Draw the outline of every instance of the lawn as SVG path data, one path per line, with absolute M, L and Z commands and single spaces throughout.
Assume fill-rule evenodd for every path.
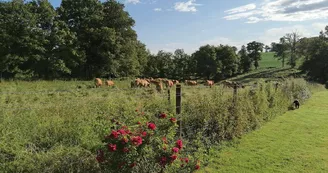
M 212 152 L 209 166 L 204 169 L 203 172 L 226 172 L 230 173 L 235 172 L 289 172 L 287 173 L 296 172 L 328 172 L 328 98 L 328 91 L 316 92 L 309 101 L 298 110 L 290 111 L 268 123 L 258 130 L 246 135 L 241 139 L 234 141 L 234 143 L 228 143 L 220 149 L 216 147 Z

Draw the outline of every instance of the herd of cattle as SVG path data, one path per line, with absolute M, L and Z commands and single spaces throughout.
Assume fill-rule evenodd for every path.
M 173 80 L 158 78 L 154 79 L 152 78 L 148 78 L 140 79 L 142 78 L 138 78 L 132 81 L 131 82 L 131 88 L 145 88 L 150 87 L 153 85 L 155 86 L 157 91 L 160 92 L 162 92 L 165 85 L 166 88 L 170 88 L 176 84 L 177 84 L 181 83 L 177 80 Z M 220 83 L 222 84 L 226 87 L 230 87 L 232 88 L 236 86 L 239 87 L 245 87 L 241 84 L 236 82 L 228 81 L 224 81 Z M 184 83 L 185 85 L 190 86 L 196 86 L 198 85 L 197 81 L 191 80 L 185 80 Z M 96 77 L 95 82 L 96 87 L 99 87 L 103 85 L 103 83 L 101 79 Z M 204 84 L 205 86 L 209 86 L 210 88 L 215 84 L 214 81 L 210 80 L 206 80 Z M 115 85 L 113 81 L 111 80 L 106 80 L 105 83 L 106 86 L 113 86 Z

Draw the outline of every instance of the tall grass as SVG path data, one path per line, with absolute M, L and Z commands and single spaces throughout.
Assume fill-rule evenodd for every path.
M 89 81 L 43 81 L 29 82 L 14 81 L 0 83 L 0 172 L 101 172 L 95 159 L 96 149 L 101 146 L 103 137 L 109 133 L 113 118 L 124 123 L 136 123 L 134 118 L 144 111 L 144 116 L 151 118 L 158 112 L 165 112 L 174 114 L 175 108 L 174 89 L 171 90 L 171 103 L 168 102 L 166 92 L 161 94 L 156 92 L 155 88 L 145 89 L 129 89 L 129 81 L 116 81 L 116 87 L 92 88 L 93 82 Z M 286 111 L 292 100 L 296 98 L 302 101 L 310 97 L 305 81 L 293 79 L 287 82 L 276 91 L 272 83 L 260 82 L 257 88 L 249 87 L 238 91 L 237 101 L 233 102 L 231 89 L 226 89 L 219 86 L 212 88 L 204 87 L 198 88 L 183 86 L 182 104 L 183 136 L 191 145 L 202 148 L 224 140 L 228 140 L 242 135 L 261 126 L 267 121 Z

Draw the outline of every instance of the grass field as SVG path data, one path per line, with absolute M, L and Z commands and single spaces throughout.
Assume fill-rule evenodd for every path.
M 260 54 L 262 55 L 262 59 L 259 64 L 260 64 L 260 68 L 270 68 L 268 67 L 278 68 L 282 66 L 280 61 L 276 58 L 274 58 L 274 52 L 268 52 Z
M 304 106 L 303 104 L 299 110 L 292 111 L 285 114 L 268 123 L 261 129 L 253 132 L 236 141 L 230 146 L 223 147 L 222 150 L 214 149 L 211 155 L 211 160 L 210 165 L 201 172 L 225 172 L 229 173 L 238 172 L 248 172 L 250 173 L 257 172 L 261 173 L 266 172 L 280 172 L 297 173 L 302 172 L 306 173 L 311 172 L 328 172 L 328 111 L 328 91 L 317 92 Z

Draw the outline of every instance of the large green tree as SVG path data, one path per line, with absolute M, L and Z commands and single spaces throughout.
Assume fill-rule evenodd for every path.
M 239 71 L 243 73 L 249 72 L 251 69 L 252 65 L 252 61 L 250 57 L 248 56 L 246 47 L 243 45 L 241 49 L 238 53 L 240 57 Z
M 322 83 L 328 82 L 328 26 L 327 26 L 324 31 L 321 32 L 319 37 L 307 38 L 303 39 L 301 42 L 303 52 L 305 57 L 305 61 L 304 62 L 301 66 L 302 71 L 306 73 L 310 79 L 321 82 Z
M 249 56 L 254 64 L 255 68 L 257 69 L 259 66 L 259 62 L 261 59 L 261 52 L 263 52 L 263 48 L 264 44 L 259 42 L 254 41 L 247 44 L 247 50 L 249 54 Z
M 291 32 L 293 33 L 285 34 L 287 35 L 283 37 L 285 41 L 283 42 L 288 45 L 289 50 L 289 54 L 290 58 L 289 58 L 287 63 L 293 68 L 296 66 L 296 62 L 299 57 L 299 52 L 297 48 L 298 43 L 300 39 L 300 37 L 299 33 L 295 32 Z
M 278 58 L 279 61 L 280 59 L 282 63 L 282 67 L 284 67 L 286 58 L 287 58 L 289 51 L 289 47 L 284 38 L 281 38 L 279 43 L 276 43 L 274 48 L 273 51 L 275 52 L 274 57 Z

